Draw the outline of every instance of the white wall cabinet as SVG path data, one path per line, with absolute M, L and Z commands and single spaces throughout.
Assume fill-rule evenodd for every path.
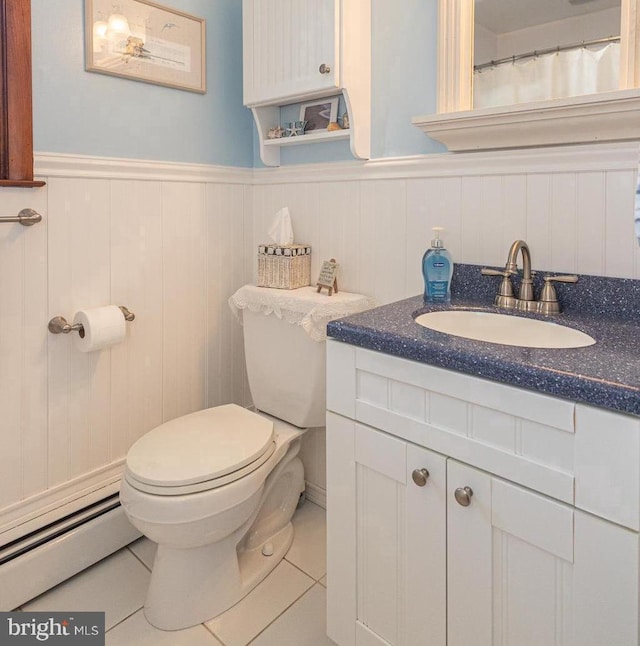
M 580 495 L 565 501 L 521 485 L 528 479 L 527 462 L 552 463 L 576 484 L 577 491 L 616 490 L 616 483 L 631 481 L 638 462 L 635 442 L 640 431 L 638 419 L 585 407 L 416 363 L 329 341 L 328 364 L 327 466 L 328 520 L 328 634 L 340 646 L 471 646 L 602 646 L 627 646 L 638 643 L 638 531 L 614 497 L 609 512 L 615 523 L 580 509 Z M 616 433 L 616 427 L 631 444 L 621 454 L 599 450 L 593 432 Z M 512 445 L 514 455 L 522 456 L 521 469 L 509 480 L 510 460 L 494 460 L 495 474 L 484 469 L 494 450 L 507 454 L 500 444 Z M 563 431 L 552 426 L 549 411 L 559 426 L 571 425 Z M 565 404 L 572 412 L 569 423 L 563 416 Z M 421 468 L 430 472 L 425 482 L 419 477 Z M 626 489 L 633 506 L 638 494 Z M 592 450 L 583 448 L 582 428 L 586 439 Z M 595 465 L 597 453 L 607 462 Z
M 289 0 L 243 0 L 244 75 L 243 79 L 245 104 L 250 106 L 289 102 L 303 96 L 318 96 L 339 92 L 339 0 L 303 0 L 293 3 Z
M 259 136 L 261 159 L 267 166 L 277 166 L 280 162 L 280 148 L 287 145 L 350 138 L 352 153 L 358 158 L 368 158 L 370 153 L 371 73 L 371 0 L 298 0 L 294 3 L 289 0 L 243 0 L 243 81 L 244 103 L 252 109 Z M 270 128 L 281 123 L 279 107 L 333 95 L 343 95 L 352 126 L 346 131 L 313 133 L 304 136 L 268 140 L 267 133 Z

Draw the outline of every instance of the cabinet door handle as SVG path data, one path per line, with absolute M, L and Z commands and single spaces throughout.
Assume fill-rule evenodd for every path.
M 331 68 L 329 65 L 322 63 L 319 67 L 319 72 L 322 74 L 328 74 L 331 72 Z
M 470 505 L 473 492 L 471 488 L 467 486 L 463 487 L 455 488 L 454 496 L 457 502 L 462 506 L 466 507 Z
M 429 477 L 429 471 L 425 468 L 420 469 L 415 469 L 412 473 L 412 477 L 413 481 L 416 485 L 421 487 L 425 486 Z

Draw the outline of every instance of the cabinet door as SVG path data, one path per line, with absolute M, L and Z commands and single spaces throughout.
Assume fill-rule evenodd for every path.
M 243 0 L 243 62 L 244 104 L 255 105 L 279 102 L 292 98 L 324 94 L 338 87 L 339 43 L 339 22 L 340 0 Z
M 551 644 L 558 646 L 627 646 L 638 642 L 638 584 L 635 574 L 638 561 L 638 537 L 636 533 L 504 481 L 449 459 L 448 468 L 448 646 L 536 646 Z
M 442 646 L 446 645 L 446 578 L 445 529 L 446 459 L 442 456 L 329 413 L 327 419 L 328 491 L 328 635 L 341 646 L 415 646 L 419 644 Z M 411 477 L 416 470 L 417 485 Z

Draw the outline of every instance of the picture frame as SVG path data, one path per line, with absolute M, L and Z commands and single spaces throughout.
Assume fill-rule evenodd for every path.
M 328 295 L 331 296 L 333 292 L 338 293 L 338 287 L 337 278 L 339 267 L 339 265 L 334 258 L 331 259 L 322 263 L 319 276 L 316 282 L 317 289 L 317 293 L 320 293 L 323 288 L 328 288 Z
M 330 122 L 336 122 L 338 109 L 339 97 L 328 97 L 330 98 L 320 99 L 305 103 L 300 106 L 300 121 L 307 122 L 305 132 L 318 131 L 326 130 Z
M 112 0 L 85 0 L 85 70 L 203 94 L 206 90 L 206 20 L 147 0 L 119 0 L 116 6 Z

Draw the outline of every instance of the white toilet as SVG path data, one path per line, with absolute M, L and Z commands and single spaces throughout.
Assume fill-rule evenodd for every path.
M 124 511 L 134 526 L 158 545 L 145 606 L 145 616 L 156 628 L 177 630 L 203 622 L 219 614 L 240 600 L 278 564 L 293 540 L 292 517 L 304 487 L 303 467 L 298 455 L 304 428 L 325 425 L 325 344 L 310 339 L 301 327 L 274 316 L 243 310 L 245 348 L 250 387 L 255 406 L 262 413 L 255 413 L 235 405 L 224 405 L 177 418 L 150 431 L 133 445 L 127 456 L 120 496 Z

